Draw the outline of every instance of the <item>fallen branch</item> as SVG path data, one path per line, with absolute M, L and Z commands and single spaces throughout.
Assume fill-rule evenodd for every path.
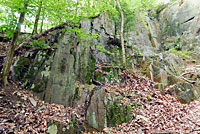
M 190 72 L 185 72 L 180 75 L 180 76 L 184 77 L 182 76 L 189 74 L 193 74 L 197 72 L 195 71 L 188 71 Z
M 166 65 L 165 68 L 165 70 L 166 72 L 174 77 L 179 80 L 183 80 L 183 81 L 193 84 L 197 82 L 195 81 L 189 80 L 186 78 L 182 76 L 186 74 L 187 73 L 184 73 L 179 76 L 174 75 L 169 69 Z M 155 67 L 160 68 L 158 66 L 154 65 Z M 164 65 L 164 64 L 163 63 L 163 65 Z
M 21 47 L 24 45 L 27 45 L 30 41 L 35 40 L 37 40 L 43 36 L 45 36 L 49 33 L 59 29 L 63 29 L 66 25 L 69 25 L 69 23 L 65 22 L 67 23 L 63 23 L 57 26 L 51 28 L 39 34 L 37 34 L 34 36 L 28 39 L 27 39 L 16 48 L 15 51 L 16 51 Z
M 92 71 L 92 82 L 94 85 L 101 86 L 106 84 L 95 80 L 94 75 L 94 71 Z
M 192 83 L 192 84 L 198 82 L 190 79 L 185 78 L 184 75 L 191 74 L 196 74 L 197 72 L 196 68 L 194 68 L 194 69 L 183 73 L 179 76 L 181 79 L 187 82 Z
M 196 83 L 197 81 L 190 80 L 184 77 L 180 77 L 180 79 L 181 79 L 192 84 Z
M 31 52 L 43 50 L 46 51 L 47 50 L 51 50 L 52 51 L 58 49 L 56 48 L 35 48 L 29 51 Z

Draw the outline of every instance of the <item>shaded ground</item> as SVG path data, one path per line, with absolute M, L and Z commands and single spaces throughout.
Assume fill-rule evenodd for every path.
M 134 74 L 129 74 L 125 84 L 115 85 L 106 85 L 108 90 L 107 92 L 111 92 L 114 94 L 119 96 L 123 94 L 123 97 L 121 101 L 122 105 L 128 102 L 132 102 L 133 113 L 133 120 L 127 123 L 122 124 L 113 128 L 105 128 L 103 132 L 136 134 L 141 133 L 150 133 L 159 134 L 164 133 L 168 134 L 172 133 L 185 134 L 196 134 L 200 133 L 200 101 L 195 101 L 189 104 L 182 104 L 173 97 L 168 94 L 162 95 L 161 96 L 160 92 L 153 88 L 153 83 L 145 78 L 139 78 L 133 75 Z M 34 95 L 27 91 L 20 89 L 15 83 L 11 82 L 10 86 L 5 88 L 2 85 L 0 88 L 0 133 L 5 134 L 9 133 L 10 134 L 39 134 L 46 133 L 47 129 L 47 125 L 50 120 L 56 120 L 65 124 L 69 123 L 73 114 L 75 114 L 79 122 L 82 122 L 85 118 L 78 113 L 83 113 L 83 111 L 60 105 L 54 104 L 45 103 L 37 99 Z M 134 91 L 135 94 L 131 95 L 129 94 Z
M 124 94 L 125 92 L 122 103 L 131 102 L 133 105 L 133 119 L 131 122 L 125 123 L 116 127 L 109 129 L 110 128 L 103 129 L 107 132 L 110 131 L 113 133 L 128 133 L 135 134 L 142 133 L 167 134 L 175 133 L 182 134 L 200 134 L 200 101 L 195 101 L 189 104 L 182 104 L 174 97 L 168 94 L 167 95 L 168 90 L 163 96 L 157 89 L 153 89 L 152 82 L 145 78 L 140 78 L 132 74 L 125 74 L 126 80 L 125 84 L 115 85 L 110 86 L 117 92 L 115 93 Z M 131 95 L 133 92 L 136 94 Z
M 63 124 L 68 124 L 71 120 L 72 114 L 76 115 L 77 119 L 81 122 L 83 119 L 79 118 L 80 116 L 76 113 L 79 112 L 78 109 L 73 109 L 69 107 L 65 107 L 61 105 L 45 103 L 36 98 L 35 96 L 27 91 L 25 91 L 19 88 L 16 84 L 12 83 L 8 87 L 4 88 L 5 87 L 0 86 L 0 133 L 3 134 L 39 134 L 45 134 L 47 129 L 47 125 L 50 120 L 56 120 L 60 122 L 63 122 Z
M 147 133 L 162 134 L 178 133 L 179 134 L 200 134 L 200 101 L 195 101 L 189 104 L 182 104 L 175 99 L 175 97 L 168 95 L 170 94 L 161 95 L 159 91 L 153 88 L 154 83 L 145 78 L 140 78 L 133 74 L 123 74 L 124 83 L 113 85 L 104 85 L 107 87 L 107 91 L 121 97 L 121 101 L 122 105 L 128 103 L 132 104 L 132 112 L 133 120 L 129 122 L 119 125 L 113 128 L 105 128 L 104 132 L 118 133 L 139 134 Z M 8 87 L 4 87 L 0 84 L 0 134 L 39 134 L 46 133 L 48 125 L 47 125 L 50 120 L 56 120 L 65 124 L 67 124 L 71 121 L 72 115 L 76 115 L 79 122 L 83 122 L 85 116 L 79 115 L 84 113 L 83 109 L 79 108 L 74 109 L 60 105 L 46 103 L 38 99 L 31 93 L 27 91 L 21 89 L 18 85 L 11 81 Z M 8 49 L 7 44 L 0 44 L 0 70 L 1 68 L 3 59 L 5 56 Z

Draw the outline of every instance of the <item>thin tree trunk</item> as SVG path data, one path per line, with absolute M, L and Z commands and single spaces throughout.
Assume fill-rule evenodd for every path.
M 126 63 L 125 50 L 124 39 L 123 35 L 124 29 L 124 16 L 123 11 L 118 0 L 115 0 L 117 4 L 120 11 L 121 17 L 121 30 L 120 34 L 121 40 L 122 51 L 123 65 L 124 70 L 126 67 Z
M 3 84 L 6 85 L 8 85 L 8 79 L 7 81 L 9 73 L 13 58 L 16 44 L 17 40 L 18 39 L 21 28 L 21 26 L 23 23 L 25 15 L 25 12 L 23 12 L 20 14 L 19 21 L 16 28 L 14 34 L 13 32 L 13 37 L 11 42 L 8 54 L 3 66 L 2 75 Z M 29 0 L 26 0 L 24 4 L 24 9 L 27 9 L 28 4 Z
M 38 13 L 37 13 L 35 21 L 33 30 L 32 34 L 37 34 L 37 29 L 40 16 L 41 12 L 42 4 L 42 0 L 40 2 L 40 4 L 38 8 Z
M 43 9 L 43 13 L 41 25 L 40 29 L 40 33 L 42 33 L 43 29 L 42 30 L 44 21 L 45 15 L 45 9 Z

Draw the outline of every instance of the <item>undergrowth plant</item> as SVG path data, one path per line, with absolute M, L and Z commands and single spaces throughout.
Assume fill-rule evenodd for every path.
M 175 48 L 171 48 L 168 52 L 176 54 L 180 56 L 181 57 L 185 58 L 190 59 L 190 58 L 189 54 L 193 53 L 191 51 L 183 50 L 178 50 Z

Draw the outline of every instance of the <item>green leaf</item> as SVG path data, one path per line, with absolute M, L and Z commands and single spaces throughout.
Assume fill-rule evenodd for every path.
M 52 125 L 48 127 L 47 133 L 50 134 L 56 134 L 57 132 L 57 126 L 53 124 Z

